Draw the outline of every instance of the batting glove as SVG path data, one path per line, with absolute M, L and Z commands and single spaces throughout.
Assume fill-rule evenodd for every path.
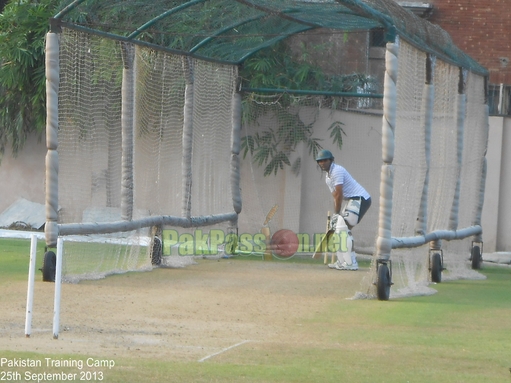
M 331 216 L 330 223 L 330 230 L 335 230 L 337 225 L 338 219 L 340 219 L 340 215 L 338 214 L 334 214 Z

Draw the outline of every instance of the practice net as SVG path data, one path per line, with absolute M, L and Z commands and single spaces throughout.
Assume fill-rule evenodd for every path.
M 485 171 L 485 155 L 487 144 L 487 109 L 485 103 L 484 78 L 438 59 L 433 58 L 404 41 L 399 41 L 397 87 L 394 136 L 395 140 L 395 150 L 393 160 L 393 181 L 391 211 L 391 232 L 394 249 L 391 257 L 393 273 L 391 297 L 427 294 L 436 292 L 429 286 L 433 280 L 431 254 L 436 252 L 442 257 L 443 279 L 477 279 L 485 277 L 472 268 L 469 261 L 473 242 L 481 242 L 477 228 L 480 224 L 480 219 Z M 374 279 L 368 281 L 370 294 L 374 294 Z M 473 235 L 461 235 L 463 231 L 475 227 Z
M 200 221 L 200 217 L 215 217 L 233 211 L 233 197 L 230 180 L 231 170 L 232 101 L 237 75 L 237 66 L 216 64 L 128 44 L 90 34 L 63 28 L 60 38 L 60 75 L 58 149 L 59 157 L 58 188 L 58 222 L 64 232 L 67 224 L 91 224 L 98 227 L 80 238 L 79 229 L 65 240 L 72 239 L 65 247 L 63 279 L 97 278 L 110 273 L 150 269 L 155 260 L 152 256 L 153 250 L 162 252 L 161 243 L 154 243 L 165 234 L 176 243 L 180 236 L 194 232 L 200 226 L 205 232 L 211 227 Z M 178 225 L 168 234 L 164 224 L 154 225 L 143 224 L 134 230 L 113 230 L 110 224 L 126 220 L 130 221 L 162 216 L 179 217 L 199 217 L 197 226 L 184 228 Z M 129 53 L 133 51 L 133 104 L 123 107 L 127 97 L 122 95 L 127 82 L 123 72 Z M 123 143 L 123 109 L 132 110 L 132 144 Z M 234 222 L 224 218 L 214 226 L 227 232 Z M 132 163 L 127 165 L 123 159 L 132 155 Z M 191 127 L 184 125 L 185 120 L 192 121 Z M 200 249 L 192 248 L 192 252 L 200 254 Z M 125 166 L 130 166 L 132 171 L 125 172 Z M 188 263 L 180 259 L 178 265 Z
M 194 262 L 183 256 L 219 256 L 245 253 L 263 255 L 265 237 L 255 237 L 268 227 L 270 234 L 285 228 L 299 234 L 300 246 L 297 252 L 309 257 L 325 227 L 327 211 L 332 209 L 332 199 L 313 157 L 320 146 L 332 150 L 337 160 L 371 193 L 374 204 L 354 232 L 356 251 L 375 255 L 381 181 L 382 137 L 382 100 L 374 96 L 382 92 L 382 79 L 374 77 L 380 66 L 363 56 L 358 32 L 344 39 L 358 46 L 350 61 L 310 55 L 324 71 L 363 81 L 339 92 L 346 95 L 291 94 L 241 89 L 237 65 L 214 63 L 65 28 L 60 35 L 59 150 L 59 221 L 71 242 L 64 247 L 64 279 L 75 281 L 83 277 L 94 278 L 117 272 L 151 269 L 154 263 L 178 267 Z M 417 240 L 437 231 L 454 233 L 480 224 L 481 187 L 484 183 L 484 160 L 487 138 L 487 127 L 483 77 L 436 58 L 401 39 L 399 45 L 394 136 L 393 181 L 391 204 L 391 238 L 397 246 L 392 249 L 393 297 L 432 293 L 429 239 L 418 245 Z M 445 278 L 480 278 L 480 274 L 470 269 L 468 258 L 472 240 L 467 236 L 450 241 L 435 241 L 435 250 L 442 253 Z M 127 66 L 133 69 L 133 144 L 126 146 L 123 122 Z M 124 231 L 118 223 L 127 221 L 164 217 L 203 217 L 196 224 L 186 225 L 180 218 L 154 221 Z M 362 283 L 360 297 L 375 296 L 375 261 L 369 275 Z M 79 223 L 102 228 L 79 238 L 72 230 Z M 125 156 L 133 156 L 132 173 L 125 173 Z M 238 191 L 243 197 L 243 210 L 236 200 Z M 210 222 L 205 218 L 226 215 L 223 219 Z M 233 138 L 238 123 L 240 143 Z M 236 235 L 236 244 L 229 240 Z

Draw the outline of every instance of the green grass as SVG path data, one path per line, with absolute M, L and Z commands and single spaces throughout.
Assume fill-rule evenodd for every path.
M 442 283 L 434 286 L 438 293 L 430 296 L 399 299 L 382 302 L 374 300 L 341 300 L 306 318 L 301 318 L 302 328 L 314 342 L 270 344 L 254 343 L 240 351 L 224 354 L 202 363 L 140 358 L 118 358 L 112 355 L 117 367 L 105 372 L 104 382 L 255 382 L 259 383 L 272 382 L 355 382 L 426 383 L 435 382 L 486 383 L 511 381 L 511 293 L 511 268 L 493 267 L 485 265 L 482 273 L 488 277 L 484 280 L 464 280 Z M 18 240 L 0 240 L 0 275 L 3 283 L 27 279 L 29 241 Z M 21 351 L 0 351 L 0 358 L 43 358 L 47 356 Z M 85 359 L 94 355 L 55 355 L 54 358 Z M 147 272 L 147 281 L 152 277 Z
M 27 280 L 30 258 L 30 241 L 25 239 L 0 239 L 0 283 L 23 280 Z M 37 252 L 37 263 L 36 268 L 42 267 L 42 262 L 45 250 L 43 241 L 38 241 Z

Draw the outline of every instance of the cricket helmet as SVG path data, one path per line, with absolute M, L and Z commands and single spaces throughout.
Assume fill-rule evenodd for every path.
M 328 150 L 324 149 L 317 154 L 316 161 L 325 160 L 329 159 L 333 160 L 334 158 L 333 154 Z

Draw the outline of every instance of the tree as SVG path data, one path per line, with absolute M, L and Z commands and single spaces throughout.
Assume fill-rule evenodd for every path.
M 363 89 L 374 81 L 369 77 L 361 74 L 340 75 L 336 74 L 327 74 L 312 60 L 313 56 L 322 53 L 327 47 L 321 45 L 315 46 L 313 51 L 308 51 L 303 43 L 300 46 L 300 55 L 293 54 L 290 45 L 285 42 L 281 42 L 269 48 L 262 50 L 245 62 L 240 73 L 244 84 L 250 88 L 261 88 L 341 92 L 351 92 L 356 93 L 358 89 Z M 276 175 L 278 171 L 286 166 L 290 166 L 293 173 L 298 174 L 300 170 L 301 157 L 296 158 L 292 164 L 290 157 L 300 143 L 305 144 L 310 156 L 315 158 L 317 153 L 322 147 L 320 139 L 314 137 L 313 124 L 306 124 L 300 119 L 299 108 L 288 108 L 296 102 L 297 98 L 284 94 L 279 99 L 279 104 L 283 107 L 275 112 L 275 118 L 279 123 L 276 129 L 269 128 L 260 133 L 243 137 L 242 141 L 243 159 L 249 152 L 257 166 L 264 167 L 264 176 Z M 332 143 L 342 149 L 344 131 L 342 122 L 334 121 L 328 129 Z M 244 101 L 243 110 L 243 123 L 250 123 L 256 121 L 260 116 L 249 101 Z M 324 105 L 330 105 L 333 109 L 343 105 L 337 105 L 339 100 L 325 97 L 322 101 Z M 288 128 L 291 120 L 293 128 Z
M 0 159 L 9 143 L 15 156 L 22 147 L 28 135 L 34 132 L 41 134 L 45 128 L 45 71 L 44 58 L 45 36 L 49 28 L 49 22 L 60 0 L 11 0 L 6 3 L 0 18 Z

